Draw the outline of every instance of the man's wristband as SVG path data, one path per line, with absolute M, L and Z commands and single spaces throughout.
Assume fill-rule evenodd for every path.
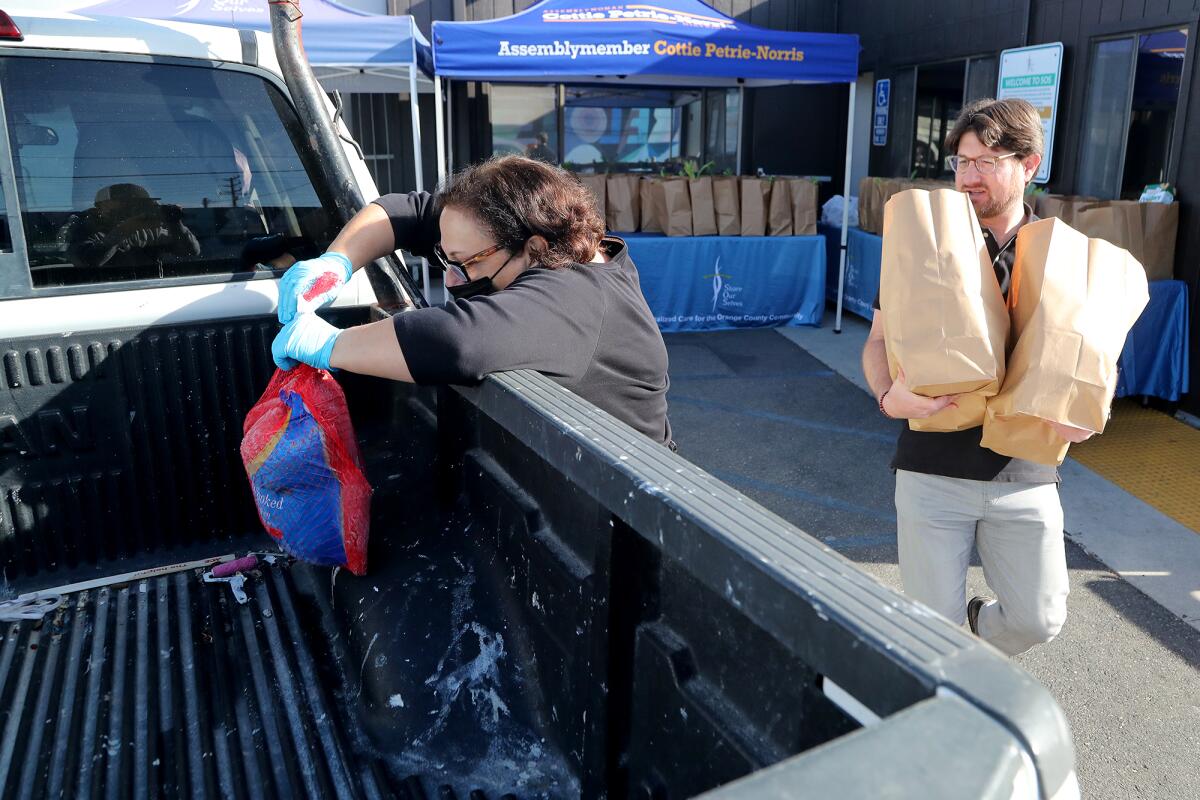
M 885 410 L 884 403 L 885 399 L 890 391 L 890 388 L 881 394 L 878 400 L 878 407 L 880 412 L 886 417 L 890 419 L 895 419 Z

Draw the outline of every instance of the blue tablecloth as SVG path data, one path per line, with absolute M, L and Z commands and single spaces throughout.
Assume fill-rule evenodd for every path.
M 734 329 L 750 327 L 820 326 L 825 306 L 825 239 L 821 235 L 790 237 L 674 237 L 640 234 L 623 234 L 640 275 L 642 290 L 662 332 Z
M 1119 362 L 1119 374 L 1116 397 L 1146 395 L 1176 401 L 1189 390 L 1188 319 L 1187 285 L 1182 281 L 1151 281 L 1149 303 L 1129 334 Z
M 1131 330 L 1119 362 L 1119 377 L 1116 397 L 1147 395 L 1175 401 L 1188 391 L 1188 305 L 1186 284 L 1181 281 L 1155 281 L 1150 283 L 1150 302 Z M 873 317 L 872 304 L 878 290 L 882 247 L 882 237 L 852 228 L 848 231 L 847 268 L 843 307 L 869 320 Z M 821 224 L 820 231 L 828 243 L 826 298 L 836 303 L 837 289 L 838 249 L 840 243 L 840 229 Z
M 847 262 L 843 302 L 844 309 L 868 320 L 873 319 L 873 303 L 879 287 L 882 241 L 881 237 L 853 227 L 848 230 L 847 243 Z M 819 230 L 827 242 L 826 298 L 836 303 L 838 288 L 838 272 L 840 264 L 840 227 L 821 224 Z

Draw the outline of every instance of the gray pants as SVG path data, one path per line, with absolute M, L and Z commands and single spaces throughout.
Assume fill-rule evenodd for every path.
M 899 470 L 896 474 L 899 562 L 905 593 L 960 625 L 966 620 L 966 575 L 973 544 L 977 546 L 986 581 L 998 599 L 982 609 L 977 622 L 980 636 L 1003 652 L 1012 656 L 1053 638 L 1061 629 L 1066 619 L 1066 601 L 1069 590 L 1065 559 L 1062 509 L 1055 484 L 988 482 L 943 477 Z

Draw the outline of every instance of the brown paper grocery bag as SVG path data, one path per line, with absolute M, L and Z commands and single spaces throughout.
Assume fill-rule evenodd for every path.
M 790 179 L 788 183 L 791 193 L 793 235 L 815 235 L 817 231 L 818 205 L 818 187 L 815 182 L 803 178 L 799 179 Z
M 877 204 L 880 197 L 880 178 L 865 178 L 858 182 L 858 227 L 873 234 L 881 233 L 882 221 L 883 206 Z
M 690 197 L 687 178 L 666 178 L 655 185 L 656 203 L 661 214 L 659 221 L 666 236 L 692 236 L 692 217 Z
M 1057 217 L 1068 224 L 1073 224 L 1076 212 L 1080 208 L 1100 202 L 1099 198 L 1084 196 L 1057 195 L 1048 193 L 1038 196 L 1034 206 L 1035 214 L 1041 218 Z
M 910 420 L 911 429 L 923 431 L 956 431 L 978 426 L 983 422 L 986 400 L 997 393 L 1004 377 L 1005 344 L 1009 326 L 1008 314 L 972 204 L 964 193 L 944 189 L 935 191 L 909 190 L 894 195 L 884 209 L 880 302 L 884 315 L 884 338 L 893 379 L 903 367 L 908 385 L 916 394 L 931 397 L 960 394 L 956 407 L 950 407 L 925 420 Z
M 1140 203 L 1144 236 L 1143 255 L 1142 264 L 1146 271 L 1148 280 L 1169 280 L 1174 278 L 1175 254 L 1179 223 L 1179 203 L 1148 203 Z
M 716 220 L 713 189 L 713 179 L 708 176 L 687 179 L 688 184 L 692 218 L 692 235 L 699 236 L 716 235 L 718 231 Z
M 605 175 L 576 175 L 583 185 L 590 190 L 596 202 L 596 207 L 599 214 L 602 219 L 606 219 L 606 198 L 607 194 L 606 190 L 607 178 Z
M 744 177 L 740 181 L 741 221 L 741 236 L 762 236 L 766 234 L 767 218 L 767 202 L 769 198 L 770 189 L 769 182 L 763 179 Z
M 775 178 L 770 181 L 771 190 L 768 208 L 768 234 L 772 236 L 792 236 L 792 209 L 791 192 L 788 179 L 780 178 Z
M 665 215 L 665 209 L 659 212 L 654 187 L 661 179 L 657 177 L 642 177 L 639 185 L 641 200 L 641 221 L 640 228 L 641 232 L 659 233 L 663 230 L 660 221 L 661 217 Z
M 1143 265 L 1149 280 L 1171 279 L 1174 275 L 1174 255 L 1178 226 L 1178 204 L 1143 203 L 1135 201 L 1103 201 L 1085 202 L 1081 199 L 1072 199 L 1066 202 L 1050 200 L 1050 209 L 1060 212 L 1054 215 L 1088 237 L 1103 239 L 1127 251 Z
M 638 229 L 640 214 L 640 177 L 633 175 L 609 175 L 606 184 L 606 218 L 608 231 L 633 232 Z
M 1024 225 L 1018 235 L 1008 304 L 1011 311 L 1013 344 L 1002 391 L 988 400 L 981 445 L 1001 454 L 1049 465 L 1062 464 L 1070 444 L 1046 424 L 1047 420 L 1102 433 L 1117 383 L 1117 363 L 1129 330 L 1149 300 L 1144 270 L 1129 252 L 1101 239 L 1087 237 L 1055 217 Z
M 739 191 L 739 178 L 730 176 L 712 178 L 714 206 L 718 235 L 725 236 L 741 236 L 741 221 Z

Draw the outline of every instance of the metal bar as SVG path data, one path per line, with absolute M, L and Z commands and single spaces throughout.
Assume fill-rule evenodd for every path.
M 736 167 L 735 172 L 738 176 L 742 174 L 743 145 L 743 123 L 745 116 L 745 88 L 744 84 L 739 84 L 738 123 L 736 147 Z
M 435 123 L 437 164 L 437 180 L 439 187 L 445 179 L 447 174 L 446 161 L 445 118 L 443 110 L 442 81 L 440 77 L 434 76 L 434 89 Z
M 419 98 L 417 80 L 417 61 L 414 53 L 414 58 L 409 67 L 409 95 L 413 142 L 415 187 L 417 191 L 424 191 L 425 187 L 423 176 L 422 150 L 419 109 Z M 431 295 L 429 263 L 423 258 L 421 262 L 422 272 L 422 286 L 427 303 Z
M 447 173 L 454 173 L 454 139 L 453 116 L 453 90 L 451 81 L 447 78 L 446 83 L 446 117 L 445 122 L 447 134 Z
M 840 335 L 841 329 L 847 256 L 848 220 L 853 150 L 853 144 L 856 92 L 856 82 L 850 82 L 849 93 L 843 199 L 843 215 L 841 228 L 837 302 L 834 333 Z

